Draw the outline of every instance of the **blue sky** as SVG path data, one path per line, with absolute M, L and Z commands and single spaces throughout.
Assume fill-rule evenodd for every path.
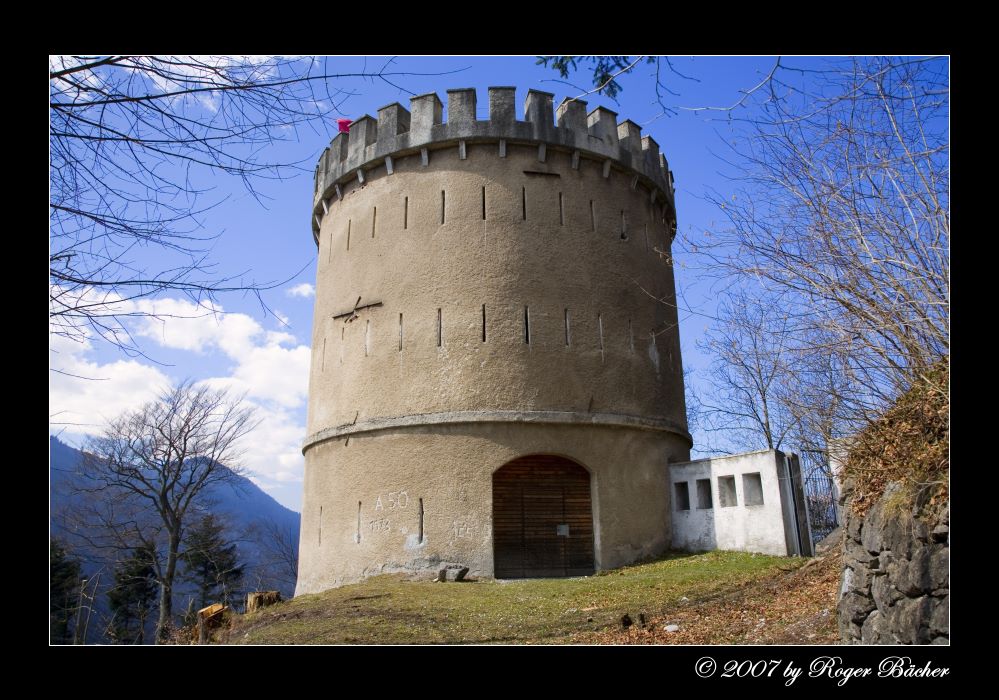
M 517 86 L 518 119 L 529 88 L 555 93 L 555 104 L 590 88 L 589 74 L 584 71 L 568 78 L 580 88 L 565 84 L 554 71 L 535 65 L 535 57 L 397 57 L 391 70 L 446 75 L 402 75 L 391 78 L 402 90 L 377 79 L 349 79 L 340 85 L 352 95 L 313 129 L 284 134 L 288 140 L 274 145 L 267 158 L 283 161 L 305 160 L 304 172 L 297 177 L 258 184 L 263 203 L 244 191 L 239 183 L 216 175 L 197 184 L 213 188 L 209 197 L 226 200 L 203 215 L 204 234 L 221 233 L 210 253 L 220 275 L 244 273 L 257 281 L 288 281 L 264 295 L 272 314 L 266 313 L 255 298 L 233 295 L 220 298 L 216 314 L 205 314 L 177 295 L 166 294 L 144 308 L 171 316 L 162 321 L 138 320 L 132 326 L 146 357 L 129 357 L 99 341 L 80 344 L 53 337 L 50 343 L 50 366 L 68 374 L 50 373 L 51 432 L 70 444 L 79 445 L 87 434 L 98 431 L 103 420 L 152 398 L 160 386 L 190 377 L 247 392 L 247 399 L 261 409 L 262 425 L 246 442 L 246 467 L 254 481 L 284 505 L 300 510 L 303 466 L 300 446 L 304 436 L 316 253 L 311 233 L 312 167 L 336 130 L 336 117 L 358 118 L 396 100 L 408 108 L 410 94 L 437 92 L 445 102 L 448 88 L 475 87 L 479 92 L 479 118 L 487 118 L 487 86 Z M 722 223 L 717 210 L 702 198 L 707 191 L 728 192 L 732 187 L 723 174 L 727 166 L 715 155 L 724 153 L 730 127 L 724 112 L 687 110 L 683 108 L 732 105 L 740 99 L 740 92 L 757 84 L 775 64 L 772 57 L 671 57 L 675 69 L 697 81 L 664 72 L 662 79 L 677 95 L 665 95 L 665 100 L 678 114 L 664 117 L 653 92 L 652 66 L 642 65 L 618 80 L 624 88 L 615 102 L 599 95 L 587 96 L 588 109 L 602 105 L 637 123 L 659 143 L 675 176 L 679 228 L 694 239 Z M 680 315 L 683 364 L 701 372 L 708 364 L 695 345 L 705 332 L 714 305 L 711 291 L 678 256 L 675 279 L 684 293 Z M 346 73 L 382 66 L 388 58 L 329 58 L 329 69 Z M 695 448 L 703 442 L 695 432 Z M 813 59 L 795 59 L 796 66 Z

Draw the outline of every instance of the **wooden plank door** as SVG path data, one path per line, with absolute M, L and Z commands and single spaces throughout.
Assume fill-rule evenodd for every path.
M 552 577 L 588 575 L 594 572 L 592 511 L 589 473 L 581 466 L 567 459 L 549 455 L 534 455 L 515 459 L 493 474 L 494 573 L 497 578 Z

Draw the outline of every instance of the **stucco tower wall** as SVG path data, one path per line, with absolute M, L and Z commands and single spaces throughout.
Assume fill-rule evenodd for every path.
M 665 548 L 670 538 L 666 463 L 689 458 L 670 246 L 675 220 L 669 174 L 654 142 L 630 122 L 614 123 L 613 113 L 598 108 L 587 117 L 581 102 L 563 104 L 555 127 L 550 94 L 528 94 L 525 122 L 513 120 L 512 88 L 490 89 L 490 121 L 474 121 L 474 91 L 449 91 L 448 123 L 435 94 L 414 98 L 411 113 L 395 104 L 353 124 L 320 159 L 313 222 L 319 249 L 298 592 L 313 592 L 384 570 L 433 569 L 441 562 L 465 563 L 481 576 L 492 574 L 490 474 L 512 458 L 538 452 L 571 457 L 589 470 L 593 492 L 596 566 L 615 566 Z M 419 540 L 419 501 L 423 504 L 423 540 Z

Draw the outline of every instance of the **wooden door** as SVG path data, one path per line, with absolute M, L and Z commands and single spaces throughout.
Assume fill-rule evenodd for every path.
M 493 507 L 494 575 L 498 578 L 553 577 L 588 575 L 594 572 L 593 531 L 589 473 L 581 466 L 565 458 L 548 455 L 534 455 L 515 459 L 493 473 Z

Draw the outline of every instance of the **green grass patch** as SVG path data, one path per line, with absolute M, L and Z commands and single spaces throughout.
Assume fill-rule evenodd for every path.
M 661 614 L 686 596 L 690 601 L 701 600 L 801 565 L 805 560 L 736 552 L 715 551 L 699 554 L 673 553 L 651 562 L 579 578 L 441 583 L 408 580 L 402 575 L 379 576 L 360 583 L 294 599 L 245 616 L 237 616 L 227 641 L 234 643 L 263 644 L 559 643 L 575 633 L 597 631 L 620 625 L 621 617 L 627 612 L 637 624 L 639 612 L 649 616 Z

